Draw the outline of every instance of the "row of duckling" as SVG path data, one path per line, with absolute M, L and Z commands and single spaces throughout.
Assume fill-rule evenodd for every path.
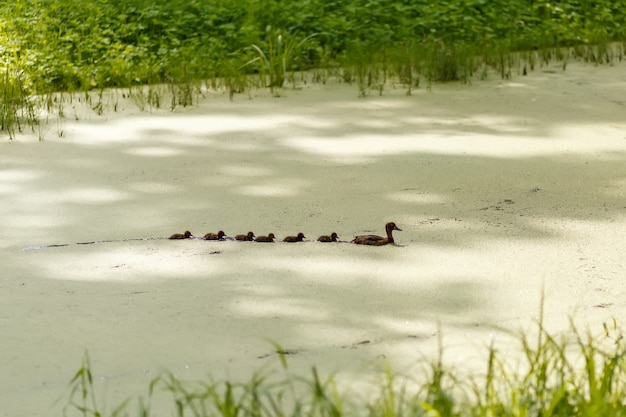
M 263 242 L 275 242 L 276 236 L 272 233 L 262 236 L 256 236 L 251 230 L 246 234 L 240 234 L 233 237 L 227 236 L 223 230 L 216 233 L 208 233 L 201 237 L 194 236 L 190 231 L 186 231 L 182 234 L 178 233 L 172 235 L 167 239 L 198 239 L 214 241 L 229 240 Z M 350 243 L 366 245 L 379 246 L 385 245 L 390 243 L 394 243 L 394 239 L 392 234 L 393 230 L 402 231 L 394 222 L 390 222 L 385 225 L 386 237 L 375 235 L 364 235 L 356 236 Z M 317 242 L 339 242 L 338 234 L 334 232 L 329 235 L 322 235 L 317 238 Z M 294 236 L 288 236 L 283 239 L 283 242 L 291 243 L 304 241 L 306 237 L 302 232 Z

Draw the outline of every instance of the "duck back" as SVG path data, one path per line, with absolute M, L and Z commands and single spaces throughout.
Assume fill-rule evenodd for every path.
M 324 235 L 320 236 L 317 240 L 319 242 L 336 242 L 338 241 L 338 237 L 337 233 L 333 232 L 330 236 L 328 235 Z
M 302 242 L 305 237 L 306 236 L 302 233 L 298 233 L 298 235 L 296 236 L 288 236 L 283 239 L 284 242 Z
M 178 233 L 171 235 L 168 239 L 172 240 L 185 239 L 189 239 L 193 237 L 192 233 L 190 231 L 186 231 L 182 234 Z
M 380 246 L 389 243 L 387 239 L 381 236 L 375 235 L 360 235 L 362 236 L 357 236 L 350 242 L 352 243 L 364 245 Z
M 275 236 L 273 233 L 268 234 L 270 235 L 264 236 L 258 236 L 253 240 L 256 242 L 274 242 Z
M 226 235 L 223 230 L 222 232 L 221 229 L 217 234 L 213 233 L 208 233 L 202 238 L 205 240 L 223 240 L 224 236 L 226 236 Z
M 253 241 L 255 237 L 254 233 L 251 231 L 244 235 L 244 234 L 237 235 L 235 236 L 235 240 L 240 241 Z
M 351 243 L 364 245 L 379 246 L 385 245 L 391 243 L 395 243 L 392 233 L 394 230 L 403 231 L 393 222 L 388 222 L 385 226 L 386 233 L 386 237 L 375 235 L 364 235 L 356 236 L 351 242 Z

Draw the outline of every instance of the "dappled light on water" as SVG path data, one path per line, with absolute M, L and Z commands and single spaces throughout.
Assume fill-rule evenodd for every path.
M 471 346 L 481 346 L 536 321 L 542 288 L 545 292 L 545 329 L 567 329 L 569 315 L 584 323 L 599 323 L 624 314 L 624 134 L 623 99 L 598 77 L 587 80 L 588 70 L 569 75 L 522 78 L 536 88 L 499 88 L 500 81 L 487 81 L 478 86 L 445 85 L 407 97 L 399 89 L 382 98 L 357 98 L 353 87 L 282 92 L 283 97 L 235 101 L 215 99 L 172 114 L 164 112 L 85 116 L 65 124 L 62 138 L 23 138 L 0 146 L 0 220 L 3 275 L 0 279 L 0 316 L 5 326 L 10 392 L 65 388 L 76 359 L 88 348 L 113 386 L 158 369 L 227 375 L 235 369 L 246 374 L 278 356 L 269 339 L 293 350 L 289 358 L 294 370 L 310 370 L 313 364 L 358 368 L 383 358 L 405 369 L 422 356 L 432 358 L 441 329 L 447 354 L 461 362 L 471 355 Z M 190 240 L 170 241 L 167 236 L 189 230 L 197 236 L 223 229 L 227 235 L 276 233 L 277 243 Z M 383 234 L 386 221 L 395 221 L 403 231 L 395 233 L 396 245 L 368 247 L 346 243 L 358 234 Z M 317 243 L 315 238 L 337 232 L 343 243 Z M 281 239 L 302 231 L 309 241 L 290 244 Z
M 172 147 L 161 147 L 149 146 L 147 147 L 135 147 L 126 151 L 127 154 L 140 156 L 153 157 L 168 157 L 178 155 L 184 152 L 180 149 Z
M 391 193 L 386 196 L 389 200 L 412 204 L 420 205 L 425 204 L 442 204 L 450 201 L 450 198 L 444 195 L 440 195 L 432 193 L 420 192 L 416 190 L 404 190 L 397 192 Z
M 294 196 L 299 194 L 302 187 L 301 183 L 297 181 L 296 182 L 290 181 L 285 181 L 271 182 L 271 181 L 265 184 L 251 185 L 237 188 L 236 190 L 239 194 L 260 197 L 277 197 Z

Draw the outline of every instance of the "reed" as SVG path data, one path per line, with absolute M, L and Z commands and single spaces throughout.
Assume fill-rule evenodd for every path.
M 602 334 L 581 333 L 572 322 L 570 332 L 552 336 L 544 328 L 540 317 L 535 335 L 521 334 L 518 339 L 519 351 L 514 355 L 501 353 L 493 342 L 486 350 L 484 372 L 467 375 L 446 365 L 444 341 L 440 331 L 438 356 L 431 361 L 425 362 L 421 371 L 408 375 L 397 372 L 388 366 L 375 376 L 371 392 L 359 394 L 337 382 L 337 375 L 322 377 L 314 366 L 309 376 L 297 376 L 290 373 L 285 350 L 275 343 L 271 343 L 282 366 L 282 373 L 261 370 L 253 373 L 249 380 L 241 382 L 212 380 L 195 382 L 184 381 L 169 373 L 161 375 L 150 382 L 148 398 L 127 399 L 108 412 L 101 407 L 102 399 L 96 397 L 93 373 L 87 353 L 70 383 L 68 400 L 64 410 L 65 416 L 130 416 L 133 406 L 137 415 L 143 417 L 162 415 L 163 411 L 151 406 L 156 397 L 167 396 L 177 416 L 269 417 L 274 416 L 309 417 L 336 417 L 362 415 L 375 417 L 434 416 L 459 416 L 476 417 L 499 416 L 622 416 L 626 411 L 626 399 L 623 394 L 626 387 L 626 348 L 621 330 L 615 322 L 604 325 Z
M 318 35 L 312 34 L 301 39 L 297 34 L 284 34 L 268 27 L 266 37 L 263 43 L 253 44 L 249 47 L 257 56 L 248 61 L 242 68 L 248 67 L 252 67 L 254 71 L 258 72 L 260 83 L 262 87 L 269 87 L 272 93 L 275 94 L 275 89 L 282 88 L 285 82 L 288 72 L 297 67 L 297 61 L 298 53 L 306 43 Z
M 413 89 L 449 81 L 471 82 L 476 72 L 484 79 L 493 68 L 502 78 L 510 78 L 551 61 L 562 61 L 564 70 L 570 59 L 582 59 L 594 64 L 612 64 L 623 60 L 626 35 L 626 0 L 600 0 L 591 3 L 568 0 L 552 3 L 517 0 L 481 2 L 380 1 L 350 0 L 343 2 L 329 2 L 325 0 L 296 0 L 287 4 L 278 0 L 187 1 L 181 0 L 130 0 L 123 2 L 87 2 L 76 0 L 15 0 L 0 4 L 0 126 L 11 139 L 26 128 L 37 129 L 41 138 L 46 129 L 38 128 L 40 97 L 59 92 L 70 94 L 93 94 L 91 106 L 97 114 L 118 110 L 116 103 L 104 103 L 103 92 L 113 89 L 129 90 L 141 110 L 164 108 L 174 109 L 197 104 L 207 87 L 228 92 L 230 98 L 257 88 L 268 88 L 275 96 L 288 83 L 297 88 L 296 72 L 314 70 L 313 82 L 326 82 L 331 76 L 356 85 L 359 95 L 382 94 L 390 83 L 401 83 L 410 95 Z M 146 92 L 142 86 L 166 86 L 165 92 L 155 87 Z

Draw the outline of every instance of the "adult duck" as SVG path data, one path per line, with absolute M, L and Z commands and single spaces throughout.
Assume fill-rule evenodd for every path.
M 402 231 L 394 222 L 388 222 L 385 226 L 386 233 L 386 237 L 383 237 L 375 235 L 365 235 L 357 236 L 350 242 L 357 244 L 379 246 L 385 245 L 389 243 L 394 243 L 394 239 L 392 233 L 393 230 Z
M 194 237 L 190 231 L 186 231 L 182 234 L 178 233 L 172 235 L 167 239 L 189 239 Z
M 264 236 L 258 236 L 253 240 L 256 242 L 274 242 L 275 236 L 273 233 L 268 234 L 270 235 Z
M 324 235 L 320 236 L 317 240 L 319 242 L 336 242 L 338 241 L 338 237 L 337 233 L 333 232 L 330 236 L 326 235 Z
M 288 236 L 283 239 L 284 242 L 302 242 L 305 237 L 306 236 L 302 233 L 298 233 L 298 235 L 296 236 Z
M 254 233 L 251 231 L 250 231 L 246 234 L 235 235 L 235 240 L 240 241 L 253 241 L 255 237 Z
M 217 234 L 213 233 L 208 233 L 202 238 L 205 240 L 223 240 L 224 236 L 226 236 L 225 232 L 220 230 Z

